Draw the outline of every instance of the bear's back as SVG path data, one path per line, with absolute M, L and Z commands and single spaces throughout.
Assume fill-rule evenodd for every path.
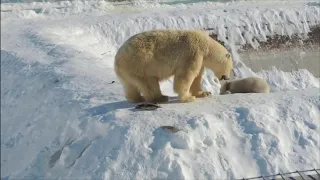
M 160 79 L 166 78 L 175 73 L 177 68 L 183 68 L 186 64 L 190 64 L 189 61 L 194 61 L 194 54 L 204 54 L 207 50 L 207 38 L 210 37 L 203 32 L 194 30 L 151 30 L 153 31 L 148 31 L 137 34 L 129 38 L 119 49 L 115 58 L 115 64 L 116 68 L 120 67 L 129 71 L 133 71 L 138 68 L 141 74 L 158 77 Z
M 207 36 L 204 32 L 193 30 L 151 30 L 153 31 L 148 31 L 140 33 L 136 35 L 131 38 L 126 42 L 127 52 L 141 57 L 136 58 L 156 59 L 160 59 L 165 56 L 167 58 L 180 57 L 184 55 L 194 54 L 195 52 L 204 51 L 206 50 L 207 40 Z M 171 55 L 173 57 L 167 57 Z

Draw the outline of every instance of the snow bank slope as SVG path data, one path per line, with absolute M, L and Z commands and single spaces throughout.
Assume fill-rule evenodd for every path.
M 153 28 L 195 28 L 204 25 L 192 23 L 184 18 L 193 20 L 193 16 L 186 14 L 189 8 L 195 13 L 194 18 L 198 18 L 199 22 L 207 22 L 210 26 L 220 21 L 203 21 L 199 20 L 206 17 L 203 9 L 196 11 L 198 5 L 205 8 L 204 4 L 196 4 L 181 11 L 161 10 L 162 14 L 154 14 L 150 12 L 121 15 L 112 13 L 102 16 L 68 16 L 64 18 L 52 16 L 43 19 L 35 16 L 29 20 L 7 16 L 1 24 L 1 179 L 55 179 L 60 178 L 113 179 L 227 179 L 247 177 L 314 168 L 319 168 L 319 122 L 319 82 L 308 72 L 283 73 L 278 71 L 258 74 L 271 79 L 276 92 L 267 95 L 261 94 L 245 94 L 216 96 L 200 99 L 193 103 L 180 104 L 173 97 L 171 103 L 165 104 L 159 110 L 148 112 L 132 110 L 133 106 L 125 101 L 121 86 L 113 71 L 113 56 L 118 46 L 127 38 L 134 33 Z M 309 7 L 303 3 L 295 9 L 304 9 L 302 17 L 314 18 L 318 11 L 316 6 Z M 174 134 L 170 134 L 158 128 L 163 125 L 176 125 L 184 130 Z M 207 72 L 204 87 L 214 90 L 213 75 Z M 290 14 L 291 10 L 284 2 L 283 11 L 273 8 L 276 14 Z M 171 94 L 172 85 L 169 80 L 163 87 L 164 94 Z M 210 3 L 206 11 L 214 14 L 225 13 L 221 10 L 209 10 L 214 5 Z M 224 5 L 231 13 L 227 17 L 232 18 L 233 10 L 237 4 L 230 6 Z M 295 30 L 307 31 L 309 26 L 296 26 Z M 260 9 L 270 6 L 260 5 Z
M 17 74 L 17 70 L 28 67 L 8 53 L 1 52 L 3 78 L 1 82 L 2 110 L 1 142 L 2 168 L 2 178 L 6 177 L 10 179 L 25 178 L 53 178 L 132 179 L 227 179 L 247 177 L 274 173 L 313 168 L 319 166 L 319 122 L 319 89 L 306 89 L 302 92 L 296 91 L 279 92 L 267 95 L 261 94 L 216 96 L 199 100 L 195 103 L 181 104 L 172 102 L 155 111 L 134 111 L 131 106 L 120 96 L 118 83 L 109 86 L 102 98 L 96 98 L 100 95 L 93 93 L 87 99 L 77 100 L 70 98 L 78 93 L 62 88 L 63 84 L 67 86 L 71 83 L 69 78 L 63 77 L 61 82 L 55 81 L 62 78 L 51 72 L 44 73 L 46 68 L 36 65 Z M 164 125 L 174 125 L 184 130 L 174 134 L 167 133 L 158 127 Z M 116 100 L 112 100 L 112 96 L 116 96 Z M 90 83 L 83 78 L 84 83 Z
M 155 112 L 133 112 L 126 108 L 119 107 L 116 111 L 96 115 L 109 123 L 115 123 L 113 133 L 109 137 L 115 137 L 115 141 L 123 142 L 120 147 L 116 146 L 118 154 L 115 159 L 111 153 L 104 154 L 107 158 L 107 170 L 104 176 L 108 179 L 144 179 L 228 179 L 255 176 L 261 173 L 265 175 L 289 170 L 310 168 L 319 166 L 319 141 L 318 136 L 319 108 L 318 94 L 318 90 L 308 90 L 307 96 L 298 92 L 290 92 L 285 95 L 281 93 L 269 95 L 251 95 L 247 96 L 239 95 L 218 97 L 191 104 L 169 104 Z M 158 128 L 162 125 L 175 125 L 182 128 L 187 132 L 182 131 L 175 134 L 169 134 Z M 104 104 L 103 108 L 107 108 L 110 104 Z M 121 131 L 121 138 L 117 133 Z M 302 102 L 298 104 L 294 102 Z

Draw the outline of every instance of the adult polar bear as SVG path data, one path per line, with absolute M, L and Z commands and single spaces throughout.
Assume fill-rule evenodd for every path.
M 194 101 L 196 97 L 206 97 L 212 93 L 201 90 L 201 83 L 204 67 L 211 69 L 219 79 L 228 79 L 233 68 L 233 61 L 231 55 L 226 48 L 211 38 L 206 32 L 198 30 L 152 30 L 137 34 L 129 38 L 119 49 L 115 57 L 115 71 L 123 86 L 126 98 L 130 103 L 147 102 L 164 102 L 168 101 L 168 96 L 162 95 L 159 82 L 168 79 L 174 74 L 174 90 L 179 96 L 180 102 L 190 102 Z

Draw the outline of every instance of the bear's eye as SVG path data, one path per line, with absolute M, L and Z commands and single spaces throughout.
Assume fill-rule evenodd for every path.
M 229 53 L 225 55 L 227 56 L 226 57 L 229 59 L 231 56 L 231 54 Z

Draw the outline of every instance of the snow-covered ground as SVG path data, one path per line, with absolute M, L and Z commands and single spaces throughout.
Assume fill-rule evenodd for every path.
M 51 178 L 94 179 L 230 179 L 273 174 L 290 171 L 320 168 L 320 117 L 319 80 L 306 70 L 291 72 L 280 72 L 276 67 L 271 71 L 263 71 L 255 74 L 242 63 L 236 52 L 237 44 L 250 43 L 257 46 L 255 39 L 264 40 L 267 35 L 278 34 L 307 33 L 312 25 L 320 25 L 320 7 L 318 1 L 300 1 L 232 2 L 226 3 L 204 2 L 186 4 L 162 5 L 158 3 L 138 3 L 134 6 L 98 1 L 82 2 L 68 1 L 53 3 L 1 3 L 1 179 L 47 179 Z M 154 111 L 133 111 L 134 104 L 128 104 L 123 95 L 122 87 L 113 70 L 113 58 L 118 47 L 133 34 L 146 30 L 163 28 L 184 29 L 211 28 L 226 45 L 232 48 L 238 78 L 254 75 L 264 77 L 272 87 L 272 94 L 239 94 L 219 96 L 218 84 L 213 81 L 214 74 L 208 70 L 204 76 L 202 87 L 215 93 L 213 96 L 190 103 L 179 103 L 174 96 L 171 80 L 160 84 L 164 93 L 172 96 L 171 102 Z M 183 130 L 173 134 L 160 129 L 164 124 L 179 127 Z

